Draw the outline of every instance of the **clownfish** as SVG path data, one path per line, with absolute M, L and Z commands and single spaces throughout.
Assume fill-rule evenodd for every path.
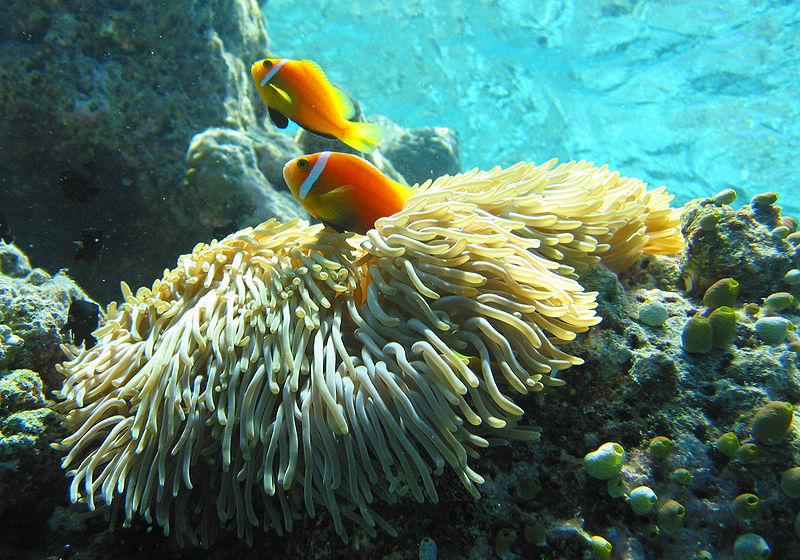
M 268 58 L 255 62 L 251 67 L 251 73 L 259 93 L 268 106 L 270 118 L 278 128 L 286 128 L 289 119 L 311 132 L 324 136 L 337 138 L 360 152 L 369 152 L 375 149 L 383 135 L 383 127 L 373 123 L 352 122 L 348 120 L 355 114 L 354 106 L 345 93 L 331 84 L 317 63 L 306 60 L 299 61 L 287 59 Z
M 283 171 L 284 178 L 292 193 L 310 214 L 324 223 L 340 231 L 350 231 L 362 234 L 373 227 L 378 218 L 391 215 L 402 209 L 407 199 L 416 191 L 412 188 L 389 179 L 366 160 L 351 154 L 326 151 L 296 158 L 285 164 Z

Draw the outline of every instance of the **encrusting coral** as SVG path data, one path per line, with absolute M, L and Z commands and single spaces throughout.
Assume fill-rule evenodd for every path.
M 670 253 L 682 247 L 677 214 L 663 188 L 648 191 L 645 184 L 582 161 L 558 165 L 553 161 L 441 178 L 423 185 L 398 214 L 379 219 L 367 235 L 345 234 L 297 220 L 282 224 L 273 220 L 197 247 L 149 288 L 133 292 L 123 283 L 124 303 L 108 306 L 108 321 L 94 333 L 99 343 L 90 349 L 67 348 L 72 358 L 60 367 L 66 378 L 61 393 L 71 435 L 59 444 L 72 477 L 71 499 L 95 508 L 100 502 L 120 508 L 128 524 L 137 513 L 188 540 L 208 545 L 229 521 L 248 539 L 254 526 L 290 531 L 295 518 L 327 508 L 340 535 L 346 538 L 344 518 L 373 531 L 376 524 L 393 531 L 369 505 L 378 500 L 392 502 L 401 496 L 437 500 L 433 477 L 449 465 L 474 496 L 483 479 L 467 462 L 492 441 L 538 438 L 537 428 L 518 424 L 524 412 L 511 396 L 563 383 L 555 373 L 583 361 L 557 348 L 597 322 L 595 296 L 580 286 L 575 272 L 600 260 L 614 270 L 622 270 L 643 252 Z

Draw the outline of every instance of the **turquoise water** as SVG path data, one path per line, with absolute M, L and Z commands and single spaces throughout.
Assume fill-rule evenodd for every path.
M 317 60 L 330 77 L 362 101 L 367 114 L 383 114 L 404 127 L 447 126 L 459 132 L 462 168 L 503 166 L 522 161 L 585 159 L 605 164 L 655 185 L 666 184 L 680 202 L 735 186 L 743 199 L 767 190 L 779 191 L 784 209 L 798 215 L 800 203 L 790 199 L 800 192 L 800 175 L 796 163 L 800 132 L 800 4 L 794 1 L 758 2 L 670 1 L 593 0 L 405 2 L 362 0 L 352 2 L 272 0 L 261 6 L 268 21 L 272 52 L 279 56 Z

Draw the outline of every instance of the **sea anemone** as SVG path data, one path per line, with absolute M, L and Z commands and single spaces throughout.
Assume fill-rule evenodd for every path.
M 366 236 L 343 233 L 297 220 L 282 224 L 273 220 L 208 244 L 199 244 L 150 287 L 133 292 L 123 283 L 124 303 L 108 306 L 106 323 L 93 334 L 99 342 L 90 349 L 65 348 L 71 358 L 59 367 L 66 378 L 60 393 L 70 435 L 58 445 L 72 479 L 69 496 L 93 509 L 101 504 L 118 506 L 129 524 L 137 513 L 192 543 L 210 544 L 219 528 L 231 524 L 249 540 L 253 526 L 290 532 L 295 519 L 326 509 L 345 540 L 345 518 L 373 532 L 376 525 L 393 530 L 370 506 L 377 500 L 394 503 L 401 496 L 437 500 L 433 477 L 449 466 L 473 496 L 483 479 L 467 462 L 492 441 L 538 438 L 538 428 L 519 424 L 524 411 L 511 397 L 562 383 L 556 372 L 583 361 L 557 348 L 597 322 L 595 296 L 578 284 L 576 271 L 599 260 L 620 271 L 643 251 L 672 252 L 681 246 L 677 216 L 662 188 L 647 191 L 643 183 L 579 161 L 554 167 L 555 161 L 442 178 L 422 185 L 401 212 L 378 220 Z

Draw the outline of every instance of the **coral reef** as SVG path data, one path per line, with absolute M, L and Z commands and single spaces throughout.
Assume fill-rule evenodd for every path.
M 138 1 L 127 3 L 74 0 L 57 3 L 38 1 L 32 3 L 13 0 L 3 7 L 9 17 L 0 34 L 0 57 L 3 61 L 5 87 L 1 95 L 5 115 L 0 124 L 0 142 L 4 147 L 4 180 L 15 188 L 0 189 L 0 207 L 18 209 L 8 217 L 20 243 L 25 242 L 39 266 L 55 271 L 70 265 L 73 276 L 100 298 L 110 297 L 121 278 L 152 277 L 208 230 L 178 226 L 164 197 L 171 200 L 184 175 L 183 162 L 189 138 L 208 127 L 227 126 L 238 130 L 259 129 L 260 100 L 247 79 L 249 63 L 268 48 L 265 24 L 256 4 L 245 0 L 225 0 L 200 7 L 183 0 L 164 6 Z M 102 260 L 91 265 L 71 262 L 72 243 L 87 225 L 104 229 L 107 239 Z M 67 177 L 79 174 L 98 194 L 83 202 L 69 198 L 62 190 Z M 143 239 L 161 239 L 158 243 L 138 243 Z M 135 258 L 128 247 L 138 245 Z M 104 285 L 102 278 L 115 279 Z
M 52 277 L 40 269 L 31 268 L 27 257 L 14 246 L 0 243 L 0 496 L 0 558 L 26 558 L 27 551 L 43 546 L 37 558 L 44 558 L 46 553 L 53 550 L 53 541 L 42 542 L 41 533 L 56 505 L 66 503 L 60 493 L 66 491 L 65 482 L 53 474 L 59 469 L 58 458 L 48 445 L 64 435 L 60 425 L 62 418 L 51 399 L 52 390 L 59 384 L 54 365 L 63 358 L 59 345 L 71 341 L 65 330 L 71 301 L 87 299 L 86 294 L 62 272 Z

